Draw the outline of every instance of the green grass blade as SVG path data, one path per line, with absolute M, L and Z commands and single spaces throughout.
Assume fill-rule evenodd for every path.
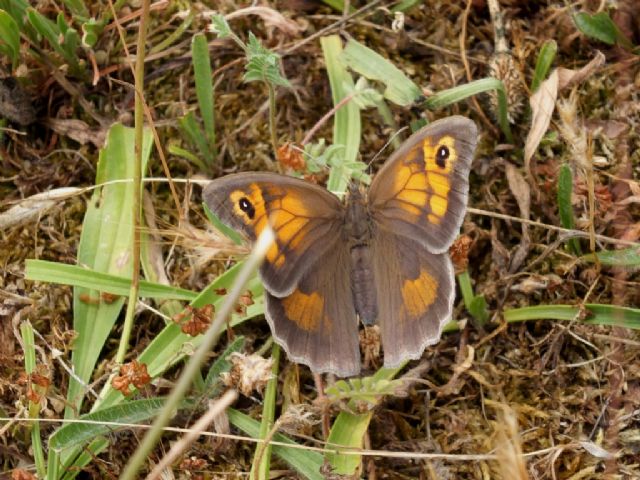
M 216 156 L 215 147 L 216 140 L 215 127 L 214 96 L 212 82 L 212 73 L 207 40 L 204 34 L 197 34 L 193 37 L 191 49 L 197 99 L 204 126 L 206 141 L 209 147 L 209 151 L 212 156 L 204 160 L 210 171 Z
M 484 78 L 437 93 L 429 97 L 425 102 L 426 107 L 433 110 L 455 103 L 474 95 L 492 90 L 496 91 L 498 102 L 498 120 L 502 131 L 509 142 L 513 143 L 513 138 L 508 121 L 508 109 L 506 93 L 503 83 L 499 80 L 494 78 Z
M 47 40 L 51 47 L 71 66 L 72 70 L 76 72 L 80 71 L 78 61 L 75 50 L 68 49 L 60 39 L 60 35 L 64 35 L 56 23 L 48 19 L 33 8 L 28 8 L 26 12 L 29 22 L 38 33 Z
M 23 321 L 20 325 L 20 329 L 24 351 L 25 374 L 29 375 L 36 374 L 36 353 L 33 328 L 30 322 Z M 46 462 L 41 439 L 41 431 L 39 422 L 34 422 L 31 427 L 31 446 L 35 463 L 39 478 L 45 478 L 46 472 Z M 40 416 L 40 402 L 35 402 L 30 399 L 28 402 L 28 413 L 30 419 L 38 419 Z M 44 388 L 32 383 L 30 387 L 36 395 L 43 395 L 46 393 Z
M 561 226 L 568 229 L 574 229 L 575 225 L 572 201 L 573 181 L 573 174 L 570 166 L 565 163 L 560 168 L 558 179 L 557 199 Z M 581 250 L 579 242 L 577 238 L 573 238 L 569 240 L 568 244 L 573 253 L 581 256 Z
M 181 131 L 191 144 L 196 146 L 200 154 L 204 158 L 212 158 L 212 153 L 207 142 L 205 134 L 202 130 L 193 112 L 189 112 L 177 121 Z M 199 162 L 197 166 L 206 170 L 209 168 L 207 162 Z
M 341 161 L 331 169 L 327 185 L 329 191 L 339 194 L 345 192 L 350 179 L 352 171 L 347 165 L 355 163 L 359 152 L 361 129 L 360 108 L 353 102 L 349 102 L 337 111 L 335 115 L 333 134 L 333 145 L 342 145 L 346 148 L 336 154 L 341 157 Z M 333 101 L 335 105 L 345 98 L 348 92 L 353 92 L 355 86 L 350 74 L 339 60 L 342 49 L 342 43 L 340 37 L 336 35 L 321 38 L 321 45 L 331 86 Z
M 472 315 L 478 325 L 484 325 L 489 318 L 489 313 L 487 308 L 486 301 L 483 295 L 475 295 L 471 282 L 470 274 L 466 270 L 457 276 L 460 288 L 467 311 Z
M 83 0 L 63 0 L 63 2 L 68 9 L 77 17 L 80 17 L 80 19 L 88 19 L 90 15 Z
M 51 435 L 49 439 L 49 447 L 59 454 L 68 449 L 83 445 L 99 436 L 106 435 L 116 431 L 115 427 L 105 424 L 109 423 L 125 423 L 132 424 L 144 422 L 154 417 L 164 405 L 164 398 L 153 398 L 140 400 L 132 400 L 123 405 L 118 405 L 80 416 L 78 420 L 84 421 L 88 423 L 76 422 L 66 424 Z
M 356 41 L 351 38 L 347 43 L 339 58 L 342 63 L 359 74 L 369 79 L 381 82 L 385 85 L 384 97 L 396 104 L 402 106 L 409 106 L 423 96 L 419 87 L 413 82 L 400 70 L 389 61 L 376 52 Z
M 97 304 L 100 300 L 100 293 L 105 292 L 116 295 L 126 296 L 129 292 L 131 280 L 125 277 L 108 274 L 74 265 L 63 264 L 49 261 L 31 259 L 26 261 L 26 270 L 25 277 L 30 280 L 47 282 L 82 287 L 97 291 L 94 297 L 90 297 L 89 303 L 95 300 Z M 183 300 L 190 301 L 197 297 L 198 293 L 188 290 L 147 281 L 140 280 L 140 296 L 145 298 Z
M 322 480 L 325 478 L 320 472 L 323 465 L 323 456 L 317 452 L 295 448 L 289 448 L 279 445 L 273 445 L 272 450 L 274 454 L 282 459 L 306 479 L 313 480 Z M 258 438 L 260 431 L 260 423 L 252 418 L 234 409 L 228 408 L 227 414 L 232 425 L 254 438 Z M 276 433 L 272 440 L 282 443 L 293 445 L 298 444 L 284 435 Z
M 102 272 L 120 276 L 131 276 L 130 244 L 133 233 L 132 203 L 133 199 L 133 182 L 107 184 L 95 190 L 86 212 L 78 250 L 78 264 Z M 67 394 L 68 406 L 65 411 L 65 418 L 74 418 L 81 407 L 85 391 L 81 382 L 88 383 L 103 345 L 120 313 L 125 298 L 116 299 L 113 303 L 88 304 L 82 298 L 100 298 L 100 291 L 77 286 L 74 290 L 74 329 L 78 334 L 71 360 L 76 376 L 71 378 Z M 110 130 L 105 147 L 100 153 L 96 179 L 98 185 L 114 180 L 124 180 L 133 178 L 134 131 L 116 123 Z M 151 151 L 151 136 L 147 133 L 143 150 L 143 161 L 145 165 Z
M 543 45 L 538 56 L 532 80 L 530 89 L 532 93 L 536 92 L 542 82 L 546 78 L 557 53 L 557 43 L 553 40 L 547 40 Z
M 504 310 L 504 317 L 507 322 L 516 322 L 532 320 L 548 319 L 569 321 L 576 320 L 586 324 L 616 326 L 634 329 L 640 329 L 640 309 L 599 304 L 586 304 L 583 311 L 578 307 L 567 305 L 544 305 Z
M 583 260 L 591 262 L 595 262 L 597 258 L 600 263 L 604 265 L 615 266 L 619 266 L 631 268 L 636 268 L 640 267 L 640 247 L 631 247 L 625 249 L 596 252 L 595 254 L 587 254 L 582 257 Z
M 0 52 L 10 58 L 14 69 L 17 65 L 20 58 L 20 33 L 18 25 L 9 13 L 3 10 L 0 10 Z
M 262 418 L 260 426 L 259 438 L 263 439 L 267 438 L 274 424 L 277 394 L 278 380 L 278 371 L 280 352 L 280 347 L 274 343 L 272 347 L 272 356 L 273 360 L 272 371 L 272 377 L 268 382 L 265 391 L 262 412 Z M 259 480 L 268 480 L 270 469 L 272 448 L 270 444 L 257 444 L 254 455 L 250 477 Z

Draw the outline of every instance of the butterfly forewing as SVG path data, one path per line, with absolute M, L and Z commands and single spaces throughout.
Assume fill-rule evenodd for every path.
M 381 229 L 412 238 L 434 253 L 441 253 L 447 250 L 457 235 L 465 213 L 469 186 L 468 177 L 477 137 L 476 126 L 471 120 L 457 116 L 434 122 L 414 134 L 393 154 L 374 179 L 369 192 L 368 201 L 373 219 Z
M 378 301 L 378 316 L 384 353 L 384 363 L 386 367 L 395 367 L 405 360 L 419 358 L 426 346 L 436 343 L 440 337 L 443 326 L 451 317 L 454 297 L 453 269 L 448 254 L 433 254 L 418 242 L 410 238 L 382 231 L 376 235 L 372 245 L 373 261 L 373 269 Z
M 322 188 L 299 179 L 268 173 L 243 173 L 227 176 L 211 181 L 204 190 L 203 196 L 208 207 L 227 225 L 242 233 L 253 242 L 268 224 L 275 232 L 275 242 L 268 251 L 260 270 L 265 287 L 274 295 L 282 296 L 292 292 L 302 276 L 342 233 L 342 220 L 345 210 L 337 197 Z

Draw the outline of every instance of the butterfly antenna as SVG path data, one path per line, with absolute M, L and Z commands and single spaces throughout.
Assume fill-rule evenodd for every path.
M 396 137 L 409 127 L 404 127 L 394 132 L 394 133 L 388 140 L 385 144 L 374 156 L 369 162 L 367 165 L 367 170 L 370 171 L 372 165 L 382 153 Z

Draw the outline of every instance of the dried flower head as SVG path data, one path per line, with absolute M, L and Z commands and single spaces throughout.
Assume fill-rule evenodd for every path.
M 262 392 L 266 384 L 272 377 L 272 372 L 273 358 L 266 359 L 256 354 L 247 355 L 242 353 L 234 352 L 228 358 L 232 365 L 230 372 L 222 374 L 222 381 L 229 387 L 237 388 L 243 395 L 248 396 L 254 391 Z

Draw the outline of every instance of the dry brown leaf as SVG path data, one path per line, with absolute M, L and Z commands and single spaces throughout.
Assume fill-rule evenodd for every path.
M 7 210 L 0 214 L 0 229 L 6 229 L 29 223 L 35 221 L 45 215 L 47 211 L 58 203 L 65 200 L 71 196 L 82 191 L 82 189 L 71 187 L 65 187 L 37 194 L 22 200 Z
M 529 185 L 517 168 L 510 163 L 506 163 L 506 175 L 510 190 L 516 199 L 520 212 L 520 218 L 527 220 L 530 218 L 531 193 Z M 511 257 L 509 268 L 510 273 L 517 271 L 528 254 L 530 243 L 528 227 L 527 223 L 521 223 L 522 234 L 520 243 Z
M 61 135 L 68 137 L 82 145 L 84 145 L 90 142 L 98 148 L 103 148 L 106 137 L 106 129 L 101 128 L 93 129 L 85 121 L 74 119 L 63 119 L 49 118 L 46 123 L 52 130 Z
M 566 88 L 571 87 L 580 83 L 593 74 L 605 63 L 605 57 L 603 53 L 597 50 L 596 56 L 587 64 L 578 70 L 567 69 L 562 67 L 557 68 L 558 76 L 558 90 L 562 90 Z
M 524 149 L 524 159 L 527 175 L 531 172 L 530 167 L 530 161 L 538 146 L 550 123 L 554 110 L 558 92 L 558 72 L 556 68 L 546 80 L 542 82 L 538 90 L 530 97 L 530 104 L 532 111 L 532 124 L 527 136 Z
M 294 36 L 298 35 L 301 29 L 299 25 L 292 20 L 286 18 L 282 14 L 275 10 L 267 7 L 256 6 L 254 7 L 249 7 L 237 10 L 225 16 L 225 19 L 229 20 L 235 18 L 250 15 L 256 15 L 262 18 L 266 25 L 274 27 L 280 30 L 284 33 L 290 36 Z
M 542 83 L 537 91 L 530 97 L 530 104 L 532 111 L 532 125 L 527 136 L 524 149 L 524 159 L 527 176 L 531 174 L 530 162 L 540 142 L 548 128 L 555 108 L 555 104 L 559 91 L 581 82 L 596 71 L 604 64 L 605 58 L 602 52 L 598 51 L 595 57 L 586 65 L 577 71 L 560 67 L 552 71 L 548 78 Z

